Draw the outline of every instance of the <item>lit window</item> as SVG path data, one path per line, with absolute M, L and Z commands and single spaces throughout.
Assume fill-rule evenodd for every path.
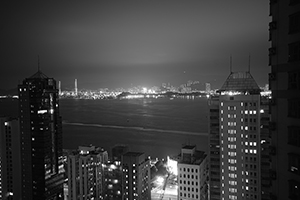
M 47 113 L 47 110 L 38 110 L 38 114 L 42 114 Z

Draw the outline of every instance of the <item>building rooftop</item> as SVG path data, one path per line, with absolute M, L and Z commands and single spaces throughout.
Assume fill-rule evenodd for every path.
M 48 77 L 39 70 L 37 72 L 30 77 L 28 78 L 33 79 L 47 79 Z
M 178 157 L 178 163 L 184 164 L 199 165 L 203 162 L 202 161 L 206 158 L 206 155 L 204 151 L 195 150 L 193 153 L 194 154 L 185 155 L 179 154 Z
M 193 149 L 197 146 L 193 145 L 185 145 L 181 148 L 184 149 Z
M 253 94 L 254 93 L 258 93 L 259 95 L 260 89 L 258 85 L 252 76 L 249 71 L 245 72 L 231 72 L 230 74 L 223 85 L 220 90 L 217 91 L 220 93 L 225 91 L 229 91 L 246 93 L 248 92 Z

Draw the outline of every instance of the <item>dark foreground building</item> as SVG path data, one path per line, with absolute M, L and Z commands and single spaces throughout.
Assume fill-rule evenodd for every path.
M 63 171 L 62 148 L 62 131 L 61 118 L 59 112 L 58 91 L 56 87 L 56 82 L 53 78 L 49 78 L 41 72 L 39 71 L 29 78 L 27 78 L 18 86 L 19 94 L 19 108 L 21 140 L 21 167 L 22 199 L 39 200 L 45 199 L 50 200 L 59 199 L 63 199 Z
M 269 33 L 271 44 L 269 51 L 269 63 L 271 66 L 271 72 L 269 75 L 269 84 L 272 91 L 271 112 L 271 118 L 270 129 L 272 137 L 272 146 L 273 150 L 272 161 L 272 171 L 270 171 L 272 179 L 271 185 L 272 189 L 268 199 L 300 199 L 300 0 L 270 0 L 270 16 L 273 18 L 269 25 Z
M 0 199 L 6 200 L 21 199 L 21 185 L 20 181 L 21 177 L 20 158 L 20 137 L 19 124 L 19 120 L 15 118 L 5 117 L 0 117 Z
M 123 200 L 151 200 L 150 177 L 150 160 L 146 158 L 144 153 L 136 152 L 126 152 L 122 157 L 122 167 L 123 171 L 122 186 L 122 192 Z

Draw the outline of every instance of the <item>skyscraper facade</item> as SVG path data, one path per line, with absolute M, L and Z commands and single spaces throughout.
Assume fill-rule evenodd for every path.
M 272 92 L 271 109 L 271 116 L 270 129 L 272 137 L 272 145 L 273 150 L 272 161 L 272 171 L 270 172 L 272 179 L 272 184 L 271 199 L 300 199 L 300 66 L 300 2 L 297 0 L 270 0 L 270 15 L 272 20 L 269 24 L 269 39 L 271 47 L 269 49 L 269 64 L 271 67 L 271 72 L 269 75 L 269 86 Z
M 210 187 L 214 193 L 210 195 L 215 199 L 218 194 L 217 190 L 220 186 L 220 199 L 225 200 L 230 199 L 234 200 L 239 199 L 260 199 L 260 194 L 261 190 L 260 183 L 260 89 L 250 73 L 248 72 L 231 72 L 227 79 L 219 91 L 219 96 L 212 100 L 210 106 L 210 156 L 211 163 L 210 164 L 210 174 L 212 174 Z M 213 180 L 218 173 L 216 168 L 220 167 L 220 179 Z M 216 122 L 216 112 L 219 112 L 219 122 Z M 215 131 L 217 125 L 219 125 L 219 135 Z M 219 144 L 218 145 L 217 138 L 219 137 Z M 219 165 L 216 163 L 220 159 Z
M 20 160 L 21 162 L 20 155 L 20 138 L 19 121 L 20 120 L 6 117 L 2 117 L 0 120 L 0 199 L 6 200 L 21 199 L 21 171 Z
M 146 158 L 144 153 L 136 152 L 128 152 L 122 155 L 122 161 L 123 176 L 122 181 L 122 191 L 123 199 L 126 200 L 151 200 L 150 177 L 150 160 Z
M 40 71 L 38 69 L 38 72 L 23 81 L 23 83 L 18 86 L 19 94 L 19 105 L 21 151 L 22 199 L 63 199 L 63 185 L 64 177 L 63 173 L 62 142 L 62 130 L 61 119 L 59 111 L 58 91 L 56 87 L 56 82 L 53 78 L 49 78 Z

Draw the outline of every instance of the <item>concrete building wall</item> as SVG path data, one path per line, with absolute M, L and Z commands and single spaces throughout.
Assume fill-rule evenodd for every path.
M 272 161 L 270 175 L 272 181 L 271 185 L 272 189 L 270 194 L 263 199 L 300 199 L 300 126 L 300 70 L 299 66 L 300 60 L 300 30 L 299 26 L 300 16 L 300 5 L 299 1 L 292 0 L 280 1 L 271 0 L 270 3 L 270 11 L 271 21 L 269 25 L 270 44 L 269 55 L 269 63 L 271 66 L 271 72 L 269 76 L 269 85 L 272 92 L 272 99 L 270 105 L 271 114 L 270 133 L 272 136 L 272 142 L 273 154 L 271 158 Z

